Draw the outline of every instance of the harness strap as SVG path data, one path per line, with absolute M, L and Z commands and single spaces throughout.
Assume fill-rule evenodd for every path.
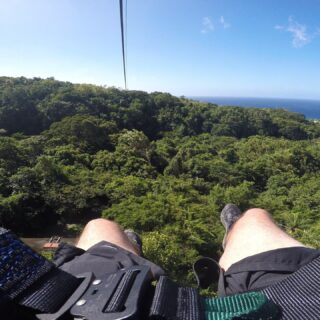
M 157 284 L 153 301 L 149 314 L 150 318 L 173 320 L 218 320 L 245 319 L 249 320 L 256 319 L 265 320 L 270 319 L 274 320 L 280 318 L 279 308 L 272 302 L 261 292 L 253 292 L 241 294 L 220 298 L 205 298 L 200 296 L 195 288 L 182 287 L 166 277 L 162 276 Z
M 202 301 L 206 320 L 229 320 L 233 319 L 260 320 L 275 320 L 281 317 L 279 308 L 272 302 L 261 292 L 250 292 L 246 293 L 219 298 L 203 298 Z
M 6 314 L 10 320 L 19 319 L 37 319 L 46 320 L 69 319 L 78 318 L 92 320 L 140 319 L 140 313 L 139 306 L 147 288 L 147 284 L 151 285 L 151 277 L 149 267 L 145 266 L 134 266 L 111 274 L 107 274 L 96 280 L 90 272 L 76 277 L 59 269 L 53 264 L 24 244 L 10 231 L 0 227 L 0 314 Z M 18 308 L 16 313 L 11 311 Z
M 180 287 L 166 276 L 161 276 L 157 284 L 152 304 L 150 310 L 149 316 L 162 319 L 197 320 L 203 320 L 203 314 L 202 310 L 200 297 L 195 288 Z
M 0 303 L 5 304 L 11 301 L 24 307 L 31 308 L 40 312 L 53 313 L 63 304 L 76 289 L 81 280 L 57 268 L 50 262 L 36 253 L 30 248 L 23 243 L 11 232 L 0 227 Z
M 320 293 L 320 252 L 319 257 L 299 269 L 299 270 L 292 274 L 282 281 L 263 290 L 267 297 L 273 301 L 283 309 L 283 319 L 320 319 L 320 305 L 319 301 Z

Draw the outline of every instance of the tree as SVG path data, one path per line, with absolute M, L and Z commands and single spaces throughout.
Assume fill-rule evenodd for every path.
M 320 123 L 309 121 L 302 115 L 283 110 L 228 107 L 224 107 L 176 97 L 166 93 L 148 93 L 57 81 L 53 79 L 35 79 L 0 77 L 0 224 L 22 235 L 48 235 L 48 229 L 69 232 L 69 224 L 80 226 L 92 218 L 104 216 L 142 233 L 147 257 L 164 267 L 173 277 L 186 284 L 194 284 L 191 267 L 196 258 L 204 255 L 217 259 L 220 253 L 224 229 L 219 221 L 220 211 L 227 202 L 237 203 L 243 211 L 252 206 L 261 206 L 270 211 L 278 223 L 293 236 L 309 245 L 319 246 L 320 178 Z
M 76 116 L 64 118 L 61 122 L 54 123 L 46 134 L 50 141 L 49 141 L 52 145 L 67 144 L 72 144 L 84 151 L 91 153 L 93 153 L 101 149 L 112 149 L 112 144 L 110 140 L 110 135 L 118 131 L 115 123 L 103 120 L 92 116 L 76 115 Z

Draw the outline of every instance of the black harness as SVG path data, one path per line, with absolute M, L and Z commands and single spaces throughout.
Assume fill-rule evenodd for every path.
M 199 320 L 203 318 L 200 297 L 195 289 L 180 287 L 166 277 L 161 277 L 156 287 L 152 286 L 150 268 L 146 266 L 135 266 L 96 278 L 89 272 L 76 277 L 55 267 L 55 265 L 36 253 L 22 242 L 10 231 L 0 228 L 0 307 L 1 313 L 6 315 L 5 319 L 39 319 L 43 320 L 64 319 L 110 320 L 131 319 L 148 319 L 152 318 L 175 319 L 178 312 L 182 315 L 180 319 L 189 320 Z
M 320 257 L 315 259 L 284 280 L 259 292 L 214 299 L 201 298 L 195 288 L 181 287 L 166 277 L 162 276 L 155 287 L 153 286 L 149 267 L 143 266 L 136 266 L 120 270 L 116 273 L 106 274 L 98 278 L 89 272 L 76 277 L 59 269 L 55 265 L 36 253 L 22 242 L 10 231 L 0 228 L 0 318 L 7 320 L 26 320 L 33 319 L 52 320 L 56 319 L 63 320 L 115 320 L 136 319 L 190 320 L 225 319 L 217 317 L 220 313 L 233 315 L 226 319 L 268 319 L 320 319 Z M 252 303 L 260 303 L 259 308 L 252 313 L 241 314 L 238 310 L 252 310 Z

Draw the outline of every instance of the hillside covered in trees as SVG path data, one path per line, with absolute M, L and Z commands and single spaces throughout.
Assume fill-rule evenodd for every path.
M 49 229 L 76 233 L 90 218 L 103 216 L 117 221 L 127 228 L 132 228 L 143 235 L 146 257 L 163 266 L 174 278 L 191 283 L 191 264 L 201 255 L 216 257 L 220 254 L 223 229 L 219 222 L 219 212 L 227 202 L 233 202 L 243 209 L 260 206 L 270 211 L 281 226 L 307 245 L 320 247 L 320 124 L 306 120 L 303 115 L 275 109 L 248 109 L 236 107 L 225 107 L 178 98 L 166 93 L 155 92 L 150 94 L 139 91 L 126 91 L 89 85 L 80 85 L 48 79 L 33 79 L 0 77 L 0 225 L 25 236 L 48 235 Z

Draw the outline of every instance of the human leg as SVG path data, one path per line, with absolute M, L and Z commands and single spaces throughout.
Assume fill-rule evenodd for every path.
M 225 241 L 225 250 L 219 262 L 220 266 L 226 271 L 233 264 L 245 258 L 264 252 L 277 249 L 295 247 L 304 247 L 303 244 L 294 239 L 277 226 L 267 211 L 258 208 L 254 208 L 247 211 L 234 222 L 227 235 Z
M 89 221 L 85 227 L 77 243 L 77 247 L 82 249 L 87 250 L 94 245 L 102 241 L 107 241 L 135 254 L 139 255 L 139 251 L 137 247 L 133 245 L 130 241 L 128 237 L 120 226 L 115 222 L 101 218 Z

